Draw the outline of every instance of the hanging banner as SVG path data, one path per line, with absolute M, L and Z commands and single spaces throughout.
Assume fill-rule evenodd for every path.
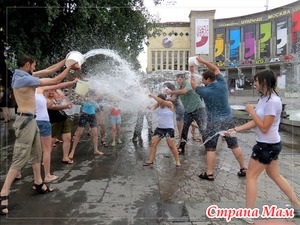
M 209 19 L 196 19 L 195 22 L 195 53 L 198 54 L 209 54 Z
M 287 18 L 285 17 L 283 18 L 279 18 L 281 19 L 276 20 L 276 55 L 278 56 L 282 55 L 286 55 L 287 53 L 287 42 L 288 38 L 287 27 Z
M 225 45 L 226 41 L 225 36 L 226 38 L 225 28 L 219 28 L 215 30 L 215 61 L 225 61 Z
M 270 57 L 270 49 L 271 31 L 271 22 L 269 21 L 270 22 L 262 23 L 260 25 L 260 58 L 266 57 Z
M 250 25 L 245 25 L 243 28 L 244 43 L 244 59 L 254 59 L 255 57 L 255 24 L 248 24 Z
M 230 46 L 230 60 L 239 60 L 239 55 L 241 40 L 241 32 L 239 27 L 237 28 L 230 28 L 229 32 Z
M 292 53 L 299 53 L 300 49 L 300 16 L 300 11 L 298 11 L 292 14 Z

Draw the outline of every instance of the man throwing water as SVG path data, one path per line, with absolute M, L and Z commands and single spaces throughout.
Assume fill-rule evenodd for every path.
M 191 77 L 191 86 L 200 97 L 203 98 L 206 106 L 208 119 L 207 122 L 207 128 L 203 134 L 203 141 L 213 136 L 213 138 L 207 141 L 204 145 L 207 152 L 207 170 L 199 175 L 199 178 L 211 181 L 215 180 L 213 174 L 216 161 L 216 149 L 219 136 L 214 134 L 218 132 L 227 130 L 230 128 L 234 127 L 234 123 L 231 110 L 228 99 L 228 91 L 227 84 L 223 76 L 218 68 L 214 65 L 206 61 L 201 57 L 197 55 L 197 60 L 207 66 L 208 70 L 202 74 L 202 83 L 206 86 L 197 86 L 197 79 L 194 73 L 194 67 L 190 65 Z M 236 137 L 230 137 L 226 136 L 225 139 L 227 143 L 228 148 L 232 149 L 234 155 L 240 165 L 240 171 L 238 172 L 238 176 L 242 177 L 246 176 L 246 169 L 244 166 L 244 158 L 243 153 L 241 149 L 238 144 Z

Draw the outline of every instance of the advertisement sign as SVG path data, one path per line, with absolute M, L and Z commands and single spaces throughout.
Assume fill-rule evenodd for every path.
M 298 11 L 292 14 L 292 52 L 295 53 L 299 52 L 300 50 L 300 18 L 300 11 Z
M 287 18 L 283 17 L 285 18 L 281 18 L 277 20 L 276 21 L 276 54 L 277 56 L 282 55 L 286 55 L 287 51 L 287 42 L 288 38 L 287 23 Z
M 239 54 L 241 42 L 241 31 L 239 27 L 235 27 L 237 28 L 230 28 L 229 32 L 230 46 L 230 60 L 239 60 Z
M 195 22 L 195 50 L 196 54 L 209 54 L 209 19 L 196 19 Z
M 269 21 L 270 22 L 262 23 L 260 25 L 260 56 L 261 58 L 266 57 L 270 57 L 270 49 L 271 31 L 271 22 Z
M 225 59 L 225 49 L 226 37 L 225 28 L 219 28 L 215 30 L 215 61 L 224 61 Z
M 250 25 L 245 25 L 243 31 L 244 29 L 244 34 L 243 32 L 245 45 L 244 54 L 244 59 L 254 59 L 255 57 L 255 24 L 248 24 Z

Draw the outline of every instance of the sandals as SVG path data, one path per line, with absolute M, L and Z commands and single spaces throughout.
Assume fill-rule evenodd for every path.
M 38 185 L 39 184 L 34 184 L 32 188 L 32 189 L 38 193 L 39 194 L 44 194 L 49 193 L 54 191 L 54 190 L 49 188 L 49 186 L 47 186 L 43 181 L 42 183 Z M 45 187 L 46 187 L 46 189 L 42 188 Z
M 243 167 L 245 168 L 241 168 L 239 172 L 236 174 L 240 177 L 245 177 L 246 175 L 247 168 Z
M 198 177 L 205 180 L 214 181 L 214 177 L 213 174 L 208 174 L 205 172 L 203 173 L 201 173 Z
M 7 215 L 8 213 L 8 204 L 2 205 L 2 201 L 8 200 L 10 198 L 7 196 L 0 196 L 0 200 L 1 208 L 0 215 Z M 3 210 L 5 210 L 6 208 L 7 212 L 3 212 Z
M 101 144 L 105 147 L 108 147 L 108 145 L 106 141 L 105 140 L 101 140 Z
M 184 155 L 185 153 L 185 148 L 183 147 L 178 147 L 177 150 L 179 155 Z
M 144 161 L 143 166 L 152 166 L 154 163 L 153 162 L 149 163 L 150 162 L 145 162 Z

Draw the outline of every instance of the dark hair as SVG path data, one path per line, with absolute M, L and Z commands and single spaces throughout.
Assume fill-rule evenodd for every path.
M 186 79 L 187 76 L 185 72 L 180 72 L 176 74 L 177 79 L 178 78 L 182 78 Z
M 207 71 L 203 72 L 202 76 L 206 81 L 209 77 L 212 82 L 215 81 L 216 77 L 215 73 L 213 72 L 215 71 L 209 70 L 205 70 Z
M 158 96 L 156 97 L 163 99 L 161 100 L 166 100 L 166 95 L 164 94 L 158 94 Z
M 17 58 L 17 66 L 19 67 L 23 67 L 28 61 L 31 65 L 32 64 L 36 61 L 35 60 L 32 56 L 24 54 L 23 55 L 19 55 Z
M 165 85 L 168 89 L 172 90 L 175 90 L 175 85 L 169 82 L 165 82 L 167 83 L 164 83 L 164 87 Z
M 260 87 L 264 87 L 267 89 L 267 93 L 265 94 L 269 95 L 269 100 L 270 98 L 272 93 L 275 92 L 277 96 L 278 94 L 275 89 L 276 89 L 277 79 L 277 78 L 273 71 L 269 70 L 264 70 L 260 71 L 254 76 L 254 80 L 257 80 L 260 86 Z M 261 93 L 262 95 L 265 93 Z

